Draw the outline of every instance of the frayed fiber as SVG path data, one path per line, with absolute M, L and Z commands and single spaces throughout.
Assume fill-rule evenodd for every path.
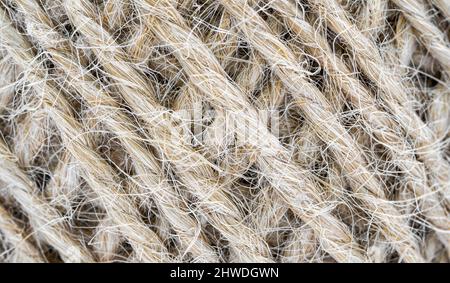
M 450 6 L 447 0 L 31 0 L 0 0 L 0 262 L 266 262 L 450 262 Z

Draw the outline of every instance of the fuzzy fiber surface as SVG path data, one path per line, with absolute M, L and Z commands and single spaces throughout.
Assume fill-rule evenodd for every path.
M 450 0 L 0 0 L 0 262 L 449 262 L 450 248 Z

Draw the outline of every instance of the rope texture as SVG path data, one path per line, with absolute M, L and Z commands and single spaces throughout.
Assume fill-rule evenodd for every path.
M 0 261 L 7 262 L 450 262 L 450 8 L 446 0 L 216 0 L 0 0 Z

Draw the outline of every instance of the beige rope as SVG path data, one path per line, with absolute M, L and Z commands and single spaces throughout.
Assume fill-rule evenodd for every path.
M 449 262 L 450 244 L 449 84 L 450 50 L 448 29 L 450 16 L 447 1 L 429 0 L 356 1 L 352 0 L 225 0 L 217 1 L 183 0 L 0 0 L 0 260 L 10 262 L 401 262 Z

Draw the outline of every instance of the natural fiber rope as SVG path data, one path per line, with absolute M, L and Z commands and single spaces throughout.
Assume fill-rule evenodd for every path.
M 445 1 L 257 0 L 103 0 L 0 0 L 0 200 L 0 260 L 14 262 L 174 262 L 331 262 L 448 262 L 450 250 L 450 166 L 449 162 L 450 82 L 449 6 Z

